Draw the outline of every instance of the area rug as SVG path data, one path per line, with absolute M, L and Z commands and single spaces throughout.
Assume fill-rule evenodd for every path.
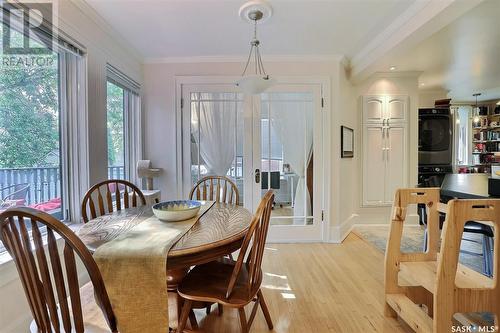
M 483 270 L 482 243 L 482 236 L 475 234 L 465 234 L 461 246 L 461 252 L 459 257 L 459 261 L 466 266 L 476 271 L 484 274 Z M 378 226 L 355 226 L 352 231 L 361 238 L 369 243 L 379 250 L 385 253 L 387 241 L 389 233 L 389 226 Z M 422 252 L 424 237 L 424 231 L 423 227 L 414 225 L 404 225 L 403 234 L 401 245 L 401 249 L 403 253 Z

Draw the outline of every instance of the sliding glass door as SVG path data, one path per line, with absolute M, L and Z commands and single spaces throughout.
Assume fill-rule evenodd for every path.
M 258 96 L 245 96 L 232 85 L 182 85 L 183 169 L 183 197 L 187 196 L 191 187 L 201 178 L 208 175 L 225 175 L 232 179 L 238 187 L 240 198 L 240 203 L 250 210 L 255 210 L 266 191 L 272 189 L 276 195 L 271 217 L 269 239 L 283 241 L 322 240 L 321 227 L 323 189 L 322 184 L 322 165 L 321 85 L 294 86 L 288 85 L 276 88 Z

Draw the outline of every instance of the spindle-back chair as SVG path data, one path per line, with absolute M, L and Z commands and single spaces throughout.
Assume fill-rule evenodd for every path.
M 20 277 L 36 326 L 36 332 L 40 333 L 59 332 L 71 332 L 82 333 L 88 330 L 83 317 L 82 306 L 75 254 L 80 258 L 88 273 L 95 292 L 95 299 L 102 311 L 111 332 L 117 332 L 116 320 L 99 269 L 92 256 L 83 243 L 66 225 L 47 213 L 30 208 L 23 207 L 10 209 L 0 214 L 0 239 L 13 259 Z M 62 247 L 62 257 L 58 248 L 59 236 Z
M 191 270 L 181 283 L 178 289 L 179 295 L 185 299 L 180 319 L 178 332 L 182 332 L 185 327 L 193 302 L 199 301 L 217 303 L 238 309 L 242 331 L 246 333 L 250 328 L 259 305 L 260 305 L 270 330 L 274 327 L 261 290 L 262 274 L 261 266 L 262 262 L 274 195 L 271 189 L 264 196 L 251 223 L 248 231 L 244 239 L 236 262 L 228 260 L 215 261 L 207 264 L 197 266 Z M 244 307 L 252 301 L 255 302 L 248 321 L 247 321 Z
M 146 201 L 143 193 L 137 186 L 125 180 L 120 180 L 115 179 L 111 180 L 107 180 L 94 185 L 86 193 L 82 201 L 81 210 L 82 218 L 84 223 L 99 216 L 119 210 L 146 204 Z
M 223 176 L 206 176 L 198 181 L 193 187 L 190 192 L 189 197 L 192 200 L 207 200 L 238 205 L 239 203 L 239 192 L 237 187 L 233 181 L 227 177 Z

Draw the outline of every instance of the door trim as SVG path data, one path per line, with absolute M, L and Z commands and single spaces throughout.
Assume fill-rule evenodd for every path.
M 276 83 L 280 85 L 320 85 L 321 93 L 323 100 L 321 108 L 323 133 L 323 173 L 322 177 L 324 185 L 323 187 L 322 204 L 324 214 L 321 226 L 321 234 L 319 239 L 314 238 L 308 239 L 276 239 L 275 242 L 310 242 L 321 241 L 326 242 L 330 241 L 331 217 L 339 216 L 339 212 L 332 212 L 332 189 L 338 187 L 338 180 L 332 172 L 331 132 L 332 128 L 331 124 L 332 120 L 331 109 L 331 78 L 328 76 L 275 76 Z M 178 199 L 184 197 L 188 194 L 183 193 L 183 138 L 182 107 L 181 103 L 182 95 L 182 87 L 185 85 L 216 85 L 233 84 L 241 76 L 175 76 L 175 98 L 174 102 L 176 129 L 176 165 L 177 195 Z M 332 178 L 336 179 L 337 184 L 333 187 Z M 338 167 L 335 167 L 335 171 L 338 171 Z

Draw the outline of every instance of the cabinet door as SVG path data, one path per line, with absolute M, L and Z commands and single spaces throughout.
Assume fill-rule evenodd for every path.
M 364 125 L 363 142 L 363 205 L 368 206 L 379 205 L 384 204 L 385 171 L 384 140 L 384 129 L 382 125 Z
M 408 103 L 408 96 L 389 96 L 387 97 L 385 118 L 389 120 L 389 124 L 396 123 L 405 122 L 407 121 Z
M 363 123 L 381 123 L 385 117 L 384 113 L 385 103 L 385 96 L 364 96 L 363 99 Z
M 406 187 L 406 139 L 406 127 L 403 125 L 400 126 L 394 125 L 386 129 L 385 138 L 386 143 L 385 158 L 386 167 L 385 170 L 385 180 L 385 203 L 390 205 L 393 201 L 395 192 L 397 189 Z

